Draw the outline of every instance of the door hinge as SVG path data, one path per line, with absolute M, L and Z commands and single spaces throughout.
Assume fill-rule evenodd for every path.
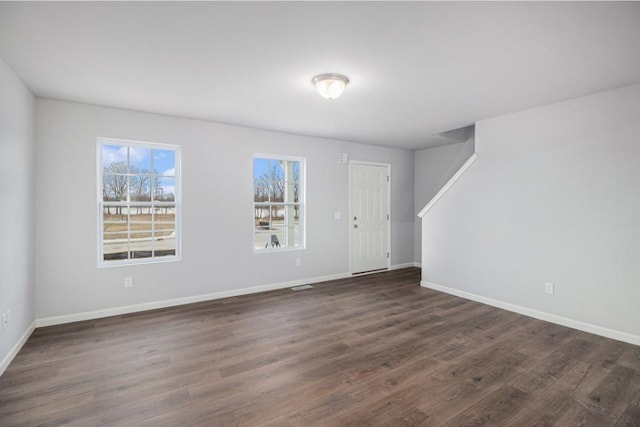
M 390 176 L 387 176 L 387 182 L 390 182 Z
M 391 219 L 390 218 L 390 216 L 388 213 L 387 215 L 387 220 Z
M 391 257 L 390 256 L 390 254 L 388 251 L 387 253 L 387 258 Z

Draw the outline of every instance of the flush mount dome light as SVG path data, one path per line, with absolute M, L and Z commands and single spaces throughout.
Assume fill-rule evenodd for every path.
M 312 82 L 319 94 L 326 99 L 335 99 L 341 95 L 349 82 L 349 79 L 344 75 L 332 73 L 325 73 L 313 77 Z

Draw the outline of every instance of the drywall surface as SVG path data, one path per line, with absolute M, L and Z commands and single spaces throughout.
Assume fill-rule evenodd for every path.
M 35 171 L 34 140 L 34 97 L 1 58 L 0 60 L 0 180 L 3 186 L 0 216 L 0 315 L 10 310 L 9 322 L 5 330 L 0 323 L 0 362 L 6 358 L 34 321 L 34 221 L 34 175 Z
M 423 218 L 422 241 L 422 272 L 424 281 L 629 334 L 640 336 L 640 261 L 640 142 L 640 85 L 636 85 L 478 122 L 476 126 L 476 151 L 479 157 L 465 174 Z M 545 282 L 555 283 L 555 295 L 544 293 Z
M 413 262 L 414 207 L 413 202 L 413 152 L 225 125 L 208 122 L 39 98 L 36 103 L 38 172 L 36 180 L 38 212 L 36 217 L 37 245 L 36 254 L 37 318 L 43 318 L 247 288 L 348 272 L 348 165 L 339 163 L 338 154 L 346 151 L 350 159 L 391 163 L 392 218 L 391 231 L 392 265 Z M 182 261 L 119 267 L 97 268 L 97 243 L 96 142 L 97 137 L 106 137 L 182 145 Z M 306 157 L 307 205 L 306 250 L 253 254 L 252 161 L 254 152 Z M 133 276 L 134 287 L 124 289 L 124 276 Z M 334 219 L 334 212 L 341 212 L 341 219 Z M 301 258 L 301 267 L 295 267 L 297 257 Z
M 465 142 L 420 150 L 414 153 L 415 182 L 414 197 L 415 228 L 414 251 L 415 262 L 421 262 L 422 234 L 422 221 L 417 215 L 469 158 L 475 152 L 474 137 L 472 136 Z

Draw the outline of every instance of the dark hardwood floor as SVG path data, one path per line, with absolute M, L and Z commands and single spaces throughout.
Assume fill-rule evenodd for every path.
M 584 333 L 419 287 L 419 269 L 407 269 L 323 283 L 304 291 L 282 290 L 121 316 L 37 329 L 0 380 L 0 425 L 233 426 L 375 426 L 478 426 L 482 425 L 539 426 L 640 426 L 640 347 Z

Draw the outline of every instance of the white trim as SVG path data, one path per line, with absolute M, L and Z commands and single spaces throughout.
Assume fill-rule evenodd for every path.
M 230 297 L 281 289 L 307 284 L 316 283 L 352 277 L 351 273 L 341 273 L 337 274 L 315 277 L 252 287 L 240 289 L 217 292 L 206 294 L 138 304 L 134 305 L 117 307 L 93 311 L 57 316 L 36 319 L 35 323 L 36 327 L 41 327 L 94 319 L 156 309 L 176 306 Z
M 471 293 L 457 289 L 425 281 L 421 281 L 421 286 L 427 288 L 496 307 L 531 317 L 586 332 L 636 345 L 640 345 L 640 336 L 635 335 L 580 321 L 553 314 L 490 298 Z
M 254 248 L 253 253 L 254 254 L 265 254 L 285 252 L 298 251 L 305 251 L 306 249 L 305 247 L 295 246 L 291 247 L 268 248 L 260 248 L 262 249 Z M 255 232 L 254 234 L 254 243 L 255 241 Z
M 349 277 L 357 277 L 387 272 L 391 270 L 390 268 L 383 268 L 379 269 L 355 273 L 349 273 Z
M 473 153 L 471 156 L 460 168 L 438 192 L 418 214 L 417 216 L 421 218 L 426 214 L 449 189 L 465 172 L 478 157 L 477 153 Z
M 104 137 L 97 137 L 97 140 L 102 143 L 106 142 L 107 144 L 112 143 L 118 145 L 131 145 L 136 146 L 142 148 L 148 148 L 150 144 L 158 148 L 163 149 L 172 150 L 179 146 L 179 145 L 163 143 L 159 142 L 151 141 L 145 141 L 125 139 L 120 138 Z
M 390 270 L 395 270 L 407 268 L 416 267 L 416 263 L 414 262 L 407 262 L 409 263 L 405 263 L 393 265 L 388 269 Z
M 3 374 L 18 353 L 24 345 L 30 336 L 33 332 L 36 326 L 36 321 L 34 320 L 31 324 L 26 330 L 20 338 L 14 345 L 0 363 L 0 376 Z
M 96 266 L 100 269 L 107 269 L 117 267 L 125 267 L 134 265 L 151 264 L 155 264 L 171 262 L 178 262 L 182 261 L 182 257 L 172 256 L 166 256 L 162 257 L 154 257 L 146 258 L 130 259 L 125 262 L 113 261 L 105 261 L 105 264 Z
M 387 251 L 389 255 L 387 259 L 387 269 L 392 270 L 391 261 L 392 254 L 391 249 L 391 221 L 392 217 L 391 210 L 391 163 L 386 163 L 356 160 L 349 160 L 348 163 L 348 240 L 348 260 L 349 272 L 352 274 L 360 274 L 353 272 L 352 255 L 352 233 L 353 221 L 351 218 L 353 217 L 352 210 L 352 196 L 351 192 L 352 184 L 351 180 L 352 164 L 386 167 L 389 179 L 387 182 L 387 211 L 390 219 L 387 222 Z
M 418 268 L 422 268 L 421 263 L 419 262 L 415 262 L 413 263 L 414 267 Z

